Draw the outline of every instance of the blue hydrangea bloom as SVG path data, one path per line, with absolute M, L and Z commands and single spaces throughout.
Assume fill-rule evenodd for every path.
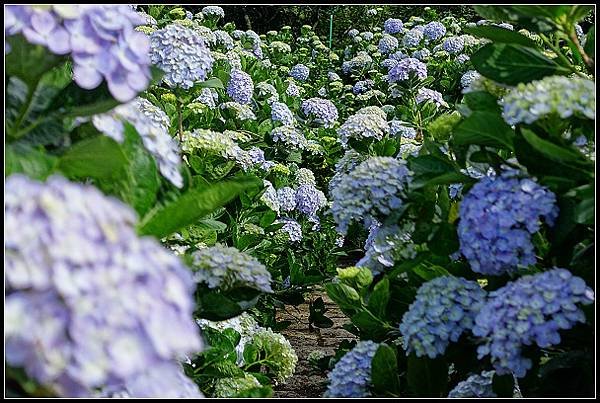
M 329 71 L 327 75 L 329 81 L 341 81 L 341 77 L 336 73 L 332 71 Z
M 295 209 L 296 205 L 296 191 L 290 187 L 284 187 L 277 190 L 277 196 L 281 212 L 282 211 L 288 212 Z
M 465 380 L 458 383 L 456 387 L 451 390 L 448 395 L 449 398 L 461 398 L 490 397 L 498 397 L 493 391 L 492 382 L 495 371 L 484 371 L 480 374 L 477 374 L 470 376 Z
M 424 36 L 423 29 L 417 28 L 415 27 L 408 31 L 404 36 L 402 40 L 402 44 L 406 47 L 413 48 L 418 46 L 422 41 Z
M 454 37 L 447 38 L 444 42 L 442 46 L 443 50 L 451 54 L 454 54 L 462 52 L 464 48 L 464 42 L 463 38 L 458 36 L 454 36 Z
M 390 18 L 384 22 L 384 31 L 389 34 L 396 34 L 401 32 L 403 27 L 403 23 L 400 19 Z
M 352 138 L 357 140 L 370 139 L 381 140 L 385 134 L 389 131 L 389 127 L 385 117 L 385 112 L 383 115 L 370 113 L 356 113 L 356 114 L 349 116 L 347 120 L 343 123 L 337 131 L 343 146 L 346 146 L 348 140 Z
M 477 282 L 451 276 L 441 276 L 427 282 L 422 285 L 417 292 L 416 298 L 404 315 L 399 327 L 403 337 L 403 347 L 408 354 L 415 353 L 417 357 L 427 356 L 432 359 L 444 353 L 449 343 L 457 341 L 464 332 L 472 329 L 475 323 L 475 318 L 485 303 L 486 293 Z
M 473 271 L 490 275 L 498 275 L 515 272 L 519 266 L 528 266 L 536 263 L 534 247 L 531 241 L 531 235 L 539 230 L 541 217 L 551 226 L 558 215 L 555 194 L 528 178 L 517 178 L 515 171 L 505 171 L 499 176 L 482 178 L 466 195 L 459 209 L 460 221 L 458 225 L 458 233 L 461 253 L 468 260 Z
M 423 48 L 412 53 L 411 57 L 415 58 L 419 60 L 423 61 L 430 57 L 431 55 L 431 53 L 429 49 L 425 48 Z
M 392 52 L 397 48 L 399 44 L 397 39 L 394 37 L 388 34 L 384 34 L 381 38 L 378 44 L 378 49 L 380 53 L 384 55 L 388 54 Z
M 456 58 L 456 62 L 462 64 L 463 64 L 470 60 L 470 58 L 467 54 L 461 53 Z
M 284 146 L 289 147 L 295 149 L 304 149 L 309 145 L 307 140 L 301 131 L 292 126 L 280 126 L 275 128 L 271 132 L 271 136 L 274 142 L 281 142 Z
M 336 364 L 328 376 L 329 382 L 329 386 L 323 397 L 365 397 L 370 396 L 371 374 L 371 362 L 380 344 L 367 340 L 365 341 L 359 341 L 356 346 L 342 357 Z
M 316 180 L 314 174 L 310 169 L 306 168 L 299 168 L 295 175 L 295 181 L 297 185 L 297 186 L 308 185 L 316 186 Z
M 295 84 L 296 83 L 290 82 L 287 87 L 286 92 L 287 95 L 292 97 L 296 97 L 300 95 L 300 90 L 298 86 Z
M 218 46 L 222 46 L 224 49 L 229 50 L 233 49 L 235 46 L 233 38 L 230 36 L 228 32 L 221 30 L 215 30 L 213 32 L 215 36 L 215 44 Z
M 359 30 L 355 29 L 350 29 L 348 32 L 348 36 L 351 38 L 353 38 L 359 34 Z
M 326 99 L 314 97 L 303 101 L 301 106 L 303 113 L 307 116 L 314 116 L 316 121 L 320 123 L 327 128 L 332 127 L 338 118 L 338 111 L 335 105 L 330 101 Z
M 366 41 L 370 41 L 372 40 L 374 36 L 373 32 L 367 31 L 362 33 L 361 32 L 361 37 Z
M 369 79 L 365 80 L 357 81 L 354 85 L 352 90 L 353 94 L 357 95 L 365 92 L 369 90 L 374 85 L 374 81 L 372 80 Z
M 218 6 L 204 6 L 201 11 L 203 15 L 209 17 L 224 18 L 225 14 L 223 8 Z
M 461 85 L 462 88 L 465 89 L 471 86 L 472 83 L 481 78 L 481 75 L 475 70 L 469 70 L 463 74 L 460 81 Z
M 372 157 L 362 163 L 341 178 L 338 184 L 330 191 L 333 199 L 332 212 L 337 225 L 338 232 L 345 234 L 352 221 L 362 221 L 367 229 L 378 216 L 388 216 L 392 211 L 401 207 L 403 203 L 402 199 L 405 195 L 406 188 L 411 178 L 409 170 L 405 166 L 404 162 L 390 157 Z
M 251 102 L 254 90 L 254 84 L 250 75 L 243 71 L 238 69 L 233 69 L 231 72 L 227 88 L 227 94 L 236 102 L 243 105 Z
M 310 69 L 306 66 L 302 64 L 298 64 L 294 66 L 293 66 L 289 73 L 290 76 L 300 81 L 306 81 L 308 78 L 310 73 Z
M 284 217 L 279 219 L 274 222 L 276 224 L 280 223 L 284 223 L 283 227 L 279 231 L 287 233 L 289 237 L 291 242 L 299 242 L 303 239 L 302 228 L 298 222 L 290 218 Z M 289 288 L 289 276 L 287 279 L 288 283 Z
M 271 117 L 273 121 L 280 122 L 285 126 L 289 126 L 293 125 L 295 121 L 294 116 L 290 109 L 285 103 L 277 102 L 273 102 L 271 105 Z
M 387 268 L 393 267 L 396 261 L 412 259 L 416 256 L 416 251 L 415 246 L 411 239 L 411 235 L 414 230 L 414 223 L 408 222 L 401 226 L 395 225 L 390 225 L 382 226 L 377 223 L 372 225 L 369 229 L 369 235 L 365 244 L 365 256 L 356 263 L 356 267 L 366 267 L 370 269 L 374 275 L 381 273 Z
M 411 57 L 402 59 L 389 71 L 388 76 L 390 82 L 403 81 L 408 80 L 412 76 L 416 77 L 421 80 L 427 78 L 427 65 L 419 60 Z
M 314 185 L 309 184 L 305 184 L 298 187 L 296 191 L 296 209 L 300 212 L 310 217 L 315 217 L 317 212 L 327 204 L 327 200 L 323 192 L 317 189 Z
M 381 66 L 387 68 L 388 70 L 388 71 L 397 65 L 398 61 L 398 60 L 393 59 L 389 58 L 390 59 L 385 59 L 381 62 Z
M 421 87 L 423 88 L 419 88 L 416 98 L 417 105 L 426 102 L 430 102 L 434 103 L 438 107 L 443 106 L 447 106 L 449 105 L 445 102 L 441 93 L 437 91 L 427 88 Z
M 555 268 L 548 271 L 532 275 L 526 275 L 489 294 L 489 299 L 475 319 L 474 335 L 485 338 L 484 344 L 478 347 L 478 359 L 491 354 L 491 360 L 499 375 L 513 373 L 516 377 L 523 378 L 532 365 L 531 360 L 520 355 L 522 346 L 535 344 L 541 348 L 546 348 L 560 343 L 559 330 L 569 329 L 579 322 L 585 322 L 586 318 L 583 311 L 576 304 L 591 304 L 594 300 L 594 293 L 581 278 L 574 276 L 566 269 Z
M 218 94 L 214 88 L 203 88 L 200 94 L 193 102 L 197 102 L 201 103 L 206 106 L 210 109 L 215 109 L 217 105 L 218 99 Z
M 205 80 L 212 67 L 214 60 L 204 38 L 197 32 L 178 24 L 171 24 L 160 30 L 154 32 L 150 35 L 151 49 L 151 62 L 165 72 L 163 81 L 171 87 L 191 88 L 195 82 Z
M 413 127 L 406 126 L 406 123 L 398 120 L 392 120 L 389 124 L 390 128 L 389 131 L 391 136 L 398 136 L 402 138 L 414 140 L 416 136 L 416 131 Z
M 329 185 L 329 192 L 331 196 L 332 190 L 338 186 L 344 176 L 346 175 L 362 162 L 368 158 L 352 149 L 348 149 L 336 164 L 335 167 L 335 173 L 331 179 Z
M 426 38 L 432 41 L 435 41 L 441 38 L 446 34 L 446 30 L 445 26 L 441 23 L 436 21 L 432 21 L 424 26 L 423 33 Z

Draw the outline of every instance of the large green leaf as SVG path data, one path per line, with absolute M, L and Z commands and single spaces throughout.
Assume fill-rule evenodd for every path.
M 59 162 L 59 169 L 69 177 L 78 179 L 87 177 L 101 179 L 115 178 L 127 162 L 127 159 L 120 145 L 113 139 L 103 135 L 100 135 L 95 137 L 83 140 L 75 144 L 62 155 Z
M 386 344 L 381 343 L 378 348 L 371 362 L 371 379 L 376 393 L 380 396 L 399 395 L 400 391 L 400 385 L 398 375 L 398 371 L 396 353 L 394 349 Z
M 196 83 L 194 87 L 205 88 L 215 88 L 224 89 L 224 87 L 223 82 L 218 78 L 215 77 L 208 79 L 205 81 Z
M 22 144 L 7 144 L 5 151 L 5 176 L 17 173 L 22 173 L 34 179 L 45 180 L 49 175 L 53 173 L 58 163 L 58 158 L 35 148 Z
M 390 298 L 389 280 L 385 277 L 377 283 L 369 297 L 368 304 L 368 309 L 373 313 L 379 317 L 383 318 Z
M 453 133 L 454 142 L 458 145 L 465 145 L 474 144 L 484 146 L 490 146 L 503 149 L 512 150 L 513 144 L 514 132 L 502 118 L 498 113 L 483 111 L 475 111 L 456 127 Z
M 108 85 L 104 82 L 96 88 L 91 90 L 82 89 L 75 82 L 71 82 L 57 97 L 53 109 L 60 109 L 65 115 L 70 117 L 89 116 L 103 113 L 115 108 L 120 102 L 114 99 L 108 88 Z
M 470 92 L 464 95 L 464 100 L 467 105 L 471 111 L 486 111 L 498 113 L 500 110 L 500 106 L 498 103 L 498 99 L 489 93 L 484 91 L 477 91 L 473 92 Z
M 138 230 L 141 235 L 153 235 L 159 238 L 169 235 L 183 227 L 193 223 L 229 202 L 242 192 L 248 189 L 259 186 L 262 182 L 252 177 L 237 179 L 215 183 L 190 189 L 176 200 L 164 206 L 153 209 L 144 217 L 139 226 Z
M 538 48 L 536 42 L 525 36 L 517 32 L 501 27 L 490 25 L 483 25 L 479 26 L 462 28 L 465 32 L 473 35 L 479 37 L 487 38 L 496 43 L 504 43 L 520 45 L 532 48 Z
M 592 58 L 595 58 L 595 25 L 590 28 L 586 37 L 586 42 L 584 48 L 585 53 Z
M 479 73 L 497 82 L 512 85 L 516 85 L 520 83 L 527 83 L 551 75 L 565 75 L 570 73 L 569 69 L 561 66 L 535 49 L 518 45 L 499 43 L 492 43 L 484 46 L 471 56 L 471 61 Z
M 5 38 L 6 43 L 11 49 L 9 53 L 5 55 L 5 73 L 9 76 L 16 76 L 23 80 L 31 88 L 35 87 L 41 77 L 48 71 L 65 61 L 65 57 L 52 54 L 49 50 L 42 46 L 29 43 L 22 35 L 18 34 Z
M 407 378 L 408 386 L 418 397 L 445 397 L 447 394 L 446 390 L 448 374 L 448 366 L 443 358 L 431 359 L 424 357 L 419 358 L 412 354 L 407 358 Z
M 530 145 L 536 150 L 545 156 L 547 159 L 558 162 L 577 164 L 583 166 L 593 167 L 593 163 L 588 162 L 582 154 L 574 150 L 557 145 L 536 135 L 532 130 L 521 128 L 521 134 Z

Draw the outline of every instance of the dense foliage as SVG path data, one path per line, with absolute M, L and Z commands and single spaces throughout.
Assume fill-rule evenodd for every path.
M 360 340 L 342 343 L 335 354 L 308 357 L 329 378 L 325 397 L 510 397 L 591 396 L 594 390 L 595 178 L 595 27 L 590 24 L 591 7 L 579 6 L 387 6 L 259 7 L 15 5 L 5 7 L 5 335 L 7 394 L 16 396 L 193 397 L 266 397 L 293 375 L 299 357 L 281 331 L 291 323 L 276 320 L 276 309 L 304 302 L 308 292 L 323 289 L 349 319 L 344 327 Z M 332 327 L 321 298 L 310 302 L 310 325 Z M 327 35 L 330 14 L 335 20 L 331 47 Z

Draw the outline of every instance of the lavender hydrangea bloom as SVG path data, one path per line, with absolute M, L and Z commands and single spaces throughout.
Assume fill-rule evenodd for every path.
M 317 121 L 327 128 L 332 127 L 338 118 L 338 110 L 332 102 L 326 99 L 318 98 L 311 98 L 303 101 L 301 106 L 304 113 L 307 116 L 313 115 Z
M 295 121 L 294 115 L 289 108 L 285 103 L 277 102 L 273 102 L 271 105 L 271 120 L 281 122 L 285 126 L 290 126 L 294 125 Z
M 308 142 L 304 136 L 301 131 L 292 126 L 282 126 L 274 128 L 271 132 L 271 136 L 274 142 L 281 142 L 284 146 L 289 147 L 296 149 L 304 149 L 308 146 Z
M 384 34 L 380 40 L 378 44 L 378 49 L 381 54 L 385 55 L 390 53 L 394 51 L 398 46 L 398 40 L 394 37 L 388 34 Z
M 416 136 L 416 130 L 413 128 L 405 125 L 405 122 L 397 120 L 392 120 L 389 124 L 390 128 L 389 131 L 391 136 L 398 136 L 402 138 L 414 140 Z
M 314 185 L 308 184 L 302 184 L 296 191 L 296 209 L 300 212 L 310 217 L 315 217 L 317 212 L 327 204 L 327 200 L 323 192 L 317 189 Z
M 310 73 L 310 69 L 306 66 L 302 64 L 298 64 L 294 66 L 293 66 L 289 73 L 290 76 L 300 81 L 306 81 L 308 78 Z
M 255 258 L 232 247 L 214 246 L 196 251 L 192 254 L 193 262 L 194 278 L 196 282 L 207 284 L 209 288 L 218 288 L 226 290 L 241 285 L 251 287 L 264 292 L 272 293 L 271 284 L 271 275 L 264 265 Z
M 423 39 L 424 35 L 424 29 L 415 27 L 408 31 L 404 36 L 402 40 L 402 43 L 405 47 L 412 48 L 419 46 L 419 45 Z
M 388 124 L 385 118 L 385 114 L 382 116 L 378 114 L 366 113 L 357 113 L 350 116 L 340 127 L 337 132 L 340 138 L 342 145 L 345 146 L 351 138 L 358 140 L 369 138 L 372 138 L 380 141 L 389 130 Z
M 215 30 L 213 32 L 215 36 L 216 42 L 215 40 L 216 45 L 221 46 L 227 50 L 232 50 L 235 46 L 233 38 L 230 36 L 228 32 L 221 30 Z
M 369 79 L 365 80 L 362 80 L 355 83 L 352 90 L 353 94 L 357 95 L 367 91 L 368 90 L 374 85 L 374 81 Z
M 178 24 L 171 24 L 160 30 L 153 32 L 150 37 L 151 47 L 151 59 L 154 64 L 165 72 L 163 81 L 171 87 L 191 88 L 195 82 L 205 80 L 212 67 L 214 60 L 204 38 L 197 32 Z
M 437 91 L 427 88 L 419 88 L 416 98 L 417 105 L 426 102 L 430 102 L 434 103 L 438 107 L 443 106 L 448 107 L 448 104 L 444 101 L 441 93 Z
M 290 187 L 284 187 L 277 190 L 277 198 L 280 206 L 280 210 L 286 212 L 293 211 L 296 206 L 296 191 Z
M 396 66 L 398 64 L 398 60 L 392 59 L 385 59 L 381 62 L 381 66 L 386 68 L 389 70 Z
M 290 82 L 286 90 L 286 95 L 293 97 L 296 97 L 300 95 L 300 90 L 298 86 L 295 83 L 291 82 Z
M 138 238 L 135 227 L 137 217 L 132 209 L 116 199 L 105 196 L 94 187 L 70 182 L 59 176 L 51 176 L 44 184 L 19 175 L 11 175 L 6 182 L 5 228 L 6 248 L 6 302 L 5 313 L 6 361 L 11 365 L 23 367 L 29 376 L 50 387 L 61 396 L 92 396 L 98 387 L 126 385 L 151 367 L 163 367 L 181 355 L 196 353 L 203 347 L 200 336 L 192 318 L 194 303 L 192 296 L 194 289 L 191 274 L 178 258 L 151 238 Z M 160 376 L 170 377 L 181 368 L 160 370 Z
M 396 34 L 401 32 L 403 27 L 403 23 L 400 19 L 390 18 L 384 22 L 384 31 L 389 34 Z
M 211 109 L 215 109 L 217 105 L 218 99 L 218 94 L 214 88 L 203 88 L 200 94 L 193 102 L 197 102 L 201 103 Z
M 371 225 L 368 238 L 365 244 L 366 255 L 356 263 L 356 267 L 366 267 L 370 269 L 374 275 L 381 273 L 387 268 L 393 267 L 396 261 L 412 259 L 416 256 L 416 250 L 411 238 L 411 234 L 414 230 L 414 223 L 408 222 L 401 227 L 397 225 L 383 226 L 378 225 L 378 223 Z
M 372 157 L 360 164 L 346 175 L 342 177 L 338 184 L 330 191 L 333 199 L 332 213 L 337 225 L 338 232 L 345 234 L 350 223 L 355 220 L 361 220 L 367 229 L 378 216 L 386 216 L 402 206 L 406 188 L 410 180 L 410 173 L 402 161 L 389 157 Z
M 499 375 L 512 373 L 521 379 L 532 366 L 531 360 L 520 355 L 522 346 L 535 344 L 543 349 L 561 342 L 559 330 L 569 329 L 579 322 L 585 322 L 585 314 L 576 304 L 591 304 L 594 300 L 594 293 L 581 278 L 574 276 L 566 269 L 555 268 L 548 271 L 532 275 L 526 275 L 489 294 L 489 299 L 475 319 L 474 336 L 485 337 L 485 344 L 478 346 L 478 359 L 490 354 L 492 362 Z
M 243 105 L 248 104 L 251 102 L 254 90 L 254 86 L 253 81 L 250 75 L 243 71 L 238 69 L 236 69 L 231 71 L 230 78 L 227 88 L 227 94 L 236 102 Z
M 492 382 L 495 371 L 484 371 L 480 374 L 476 374 L 469 377 L 464 381 L 459 382 L 457 386 L 450 391 L 448 395 L 449 398 L 455 398 L 498 397 L 493 391 Z
M 201 11 L 204 17 L 205 16 L 206 16 L 218 18 L 224 18 L 225 14 L 223 8 L 218 6 L 204 6 Z
M 370 396 L 371 372 L 371 366 L 372 360 L 380 344 L 367 340 L 364 341 L 359 341 L 355 347 L 347 353 L 338 361 L 333 369 L 328 375 L 329 385 L 323 397 L 365 397 Z
M 473 70 L 469 70 L 463 74 L 460 80 L 461 86 L 464 89 L 470 87 L 473 82 L 481 78 L 481 76 L 477 71 Z
M 181 160 L 179 147 L 177 143 L 169 134 L 170 121 L 166 113 L 145 99 L 138 97 L 129 103 L 121 105 L 111 111 L 104 114 L 94 116 L 91 121 L 97 129 L 118 142 L 122 142 L 124 138 L 124 121 L 132 124 L 140 136 L 145 147 L 155 159 L 161 174 L 177 187 L 183 187 L 183 178 L 180 171 Z
M 464 42 L 463 38 L 458 36 L 454 36 L 454 37 L 447 38 L 444 42 L 442 46 L 443 50 L 451 54 L 454 54 L 462 52 L 464 48 Z
M 427 65 L 419 60 L 411 57 L 402 59 L 389 71 L 388 76 L 390 82 L 402 81 L 407 80 L 412 76 L 416 77 L 421 80 L 427 78 Z
M 403 336 L 403 347 L 407 354 L 414 353 L 418 357 L 427 356 L 432 359 L 444 353 L 449 343 L 457 341 L 464 332 L 472 329 L 475 323 L 475 318 L 485 303 L 486 293 L 477 282 L 451 276 L 441 276 L 427 282 L 422 285 L 417 292 L 416 298 L 404 315 L 399 328 Z
M 291 242 L 300 242 L 303 237 L 302 229 L 299 223 L 292 219 L 284 217 L 275 221 L 275 224 L 285 223 L 279 231 L 287 233 Z M 289 281 L 289 277 L 285 280 Z
M 534 247 L 531 241 L 531 235 L 539 230 L 542 216 L 547 224 L 552 225 L 559 214 L 555 194 L 528 178 L 521 179 L 515 176 L 515 171 L 505 171 L 500 176 L 485 177 L 473 186 L 460 205 L 458 231 L 461 253 L 468 260 L 473 271 L 490 275 L 498 275 L 515 272 L 519 266 L 528 266 L 536 263 Z
M 441 23 L 436 21 L 432 21 L 424 26 L 423 33 L 426 38 L 431 41 L 435 41 L 441 38 L 446 34 L 446 30 L 445 26 Z
M 467 54 L 461 53 L 456 58 L 456 62 L 460 64 L 463 64 L 470 60 L 470 58 Z

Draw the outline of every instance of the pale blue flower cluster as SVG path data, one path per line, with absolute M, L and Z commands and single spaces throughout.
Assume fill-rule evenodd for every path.
M 289 96 L 294 97 L 298 97 L 300 94 L 300 90 L 298 86 L 293 82 L 289 82 L 288 86 L 286 90 L 286 94 Z
M 316 218 L 316 215 L 319 210 L 326 206 L 327 200 L 323 192 L 318 189 L 313 185 L 309 184 L 303 184 L 296 189 L 296 209 L 307 216 L 312 218 Z
M 524 276 L 513 282 L 509 282 L 503 287 L 490 293 L 488 301 L 476 317 L 473 335 L 484 338 L 485 344 L 478 347 L 479 360 L 489 354 L 498 375 L 512 373 L 521 379 L 532 366 L 531 360 L 521 355 L 522 346 L 535 344 L 541 348 L 546 348 L 561 343 L 560 330 L 569 329 L 578 323 L 586 321 L 585 314 L 577 305 L 582 304 L 592 304 L 594 300 L 594 293 L 581 278 L 574 276 L 566 269 L 555 268 L 548 271 Z
M 403 28 L 403 24 L 401 20 L 393 18 L 388 18 L 384 23 L 384 31 L 389 34 L 397 34 L 401 32 Z
M 156 31 L 150 35 L 151 51 L 151 62 L 164 71 L 163 81 L 171 87 L 191 88 L 196 81 L 204 81 L 211 70 L 214 60 L 204 38 L 197 32 L 178 24 L 170 24 L 164 28 Z
M 298 64 L 294 66 L 293 66 L 289 73 L 290 76 L 300 81 L 306 81 L 308 78 L 310 73 L 310 69 L 306 66 L 303 64 Z
M 482 373 L 469 376 L 466 380 L 459 382 L 456 387 L 451 390 L 448 395 L 449 398 L 471 398 L 482 397 L 489 398 L 498 396 L 493 392 L 492 383 L 495 371 L 483 371 Z
M 470 59 L 470 58 L 467 54 L 463 53 L 462 53 L 456 57 L 455 61 L 460 64 L 463 64 L 469 61 Z
M 271 119 L 276 122 L 281 122 L 285 126 L 293 126 L 295 122 L 295 119 L 293 114 L 289 108 L 285 103 L 279 102 L 273 102 L 271 105 Z
M 294 149 L 304 149 L 308 146 L 308 142 L 302 132 L 296 128 L 292 126 L 280 126 L 275 128 L 271 132 L 271 137 L 275 143 L 280 143 L 286 147 Z
M 236 102 L 243 105 L 248 104 L 251 102 L 254 90 L 254 84 L 251 76 L 247 73 L 238 69 L 231 70 L 231 73 L 227 88 L 227 94 Z
M 367 397 L 371 395 L 370 389 L 371 383 L 371 366 L 372 360 L 380 344 L 367 340 L 357 342 L 356 346 L 342 357 L 336 364 L 333 369 L 328 375 L 329 383 L 328 388 L 323 397 Z
M 427 59 L 431 56 L 431 53 L 429 49 L 425 48 L 418 50 L 413 52 L 411 56 L 413 58 L 423 61 Z
M 499 176 L 487 176 L 474 185 L 461 203 L 459 211 L 460 219 L 457 229 L 460 243 L 460 251 L 467 259 L 473 271 L 489 275 L 499 275 L 516 272 L 520 266 L 526 267 L 536 263 L 535 251 L 530 237 L 540 229 L 540 217 L 549 225 L 553 224 L 558 215 L 558 208 L 556 204 L 556 197 L 551 191 L 528 178 L 518 178 L 515 171 L 505 171 Z
M 361 70 L 365 69 L 369 67 L 373 61 L 372 57 L 368 53 L 364 51 L 359 51 L 352 59 L 347 61 L 343 62 L 342 67 L 342 72 L 345 74 L 349 74 L 354 71 Z
M 389 124 L 390 128 L 389 131 L 391 136 L 398 136 L 402 138 L 409 139 L 415 139 L 416 135 L 416 131 L 413 127 L 406 126 L 406 123 L 398 120 L 392 120 Z
M 201 11 L 204 16 L 220 18 L 224 18 L 225 14 L 223 8 L 218 6 L 204 6 Z
M 389 132 L 389 127 L 385 117 L 385 113 L 381 114 L 373 113 L 359 113 L 360 111 L 355 114 L 348 117 L 348 118 L 340 127 L 337 131 L 341 142 L 343 146 L 347 145 L 349 139 L 354 139 L 358 140 L 369 139 L 380 140 Z
M 448 107 L 448 104 L 444 101 L 443 96 L 440 92 L 427 88 L 423 87 L 418 90 L 417 94 L 416 99 L 417 104 L 428 102 L 432 102 L 434 104 L 438 107 L 443 106 Z
M 411 57 L 412 58 L 406 58 L 399 60 L 397 64 L 390 70 L 388 74 L 388 78 L 390 82 L 403 81 L 407 80 L 412 77 L 415 77 L 421 80 L 427 78 L 427 65 L 419 60 Z
M 197 102 L 201 103 L 206 106 L 210 109 L 215 109 L 217 105 L 218 99 L 218 94 L 214 88 L 203 88 L 200 94 L 193 102 Z
M 462 52 L 465 46 L 463 38 L 459 36 L 453 36 L 455 37 L 450 37 L 445 40 L 442 46 L 443 50 L 451 54 L 456 54 Z
M 371 157 L 343 176 L 331 191 L 333 201 L 332 212 L 337 225 L 338 232 L 345 234 L 352 221 L 361 221 L 367 229 L 380 216 L 387 216 L 393 211 L 398 209 L 402 206 L 407 186 L 411 179 L 411 175 L 404 162 L 390 157 Z
M 222 47 L 226 50 L 232 50 L 235 46 L 234 40 L 233 39 L 229 34 L 228 32 L 221 30 L 214 30 L 213 33 L 215 37 L 215 44 Z
M 5 193 L 5 341 L 6 363 L 24 368 L 27 374 L 38 382 L 51 388 L 61 397 L 92 397 L 98 388 L 122 388 L 144 375 L 149 368 L 156 368 L 157 376 L 165 379 L 164 385 L 181 374 L 181 368 L 172 362 L 183 355 L 196 353 L 202 349 L 201 338 L 192 316 L 195 305 L 193 297 L 194 285 L 191 274 L 178 257 L 163 247 L 152 237 L 139 238 L 136 232 L 137 217 L 132 209 L 115 198 L 105 196 L 94 187 L 70 182 L 59 176 L 51 176 L 44 184 L 20 175 L 7 177 Z M 148 392 L 132 390 L 133 397 L 148 396 Z
M 416 256 L 416 250 L 411 238 L 411 234 L 414 230 L 414 223 L 410 222 L 406 222 L 402 226 L 396 225 L 381 226 L 376 223 L 369 228 L 369 235 L 365 244 L 366 255 L 356 263 L 356 267 L 366 267 L 370 269 L 374 275 L 381 273 L 387 268 L 393 267 L 396 261 L 412 259 Z
M 292 188 L 287 186 L 276 190 L 277 197 L 280 208 L 280 210 L 285 212 L 289 212 L 295 209 L 296 205 L 296 191 Z
M 291 242 L 300 242 L 303 237 L 302 229 L 299 223 L 291 218 L 284 217 L 279 219 L 274 222 L 276 224 L 284 223 L 283 227 L 279 231 L 287 233 Z M 289 277 L 288 280 L 289 282 Z
M 359 34 L 359 30 L 355 29 L 350 29 L 348 32 L 348 36 L 351 38 L 353 38 Z
M 335 105 L 331 101 L 326 99 L 313 97 L 303 101 L 301 105 L 303 113 L 307 116 L 314 116 L 315 120 L 327 128 L 332 127 L 338 118 L 338 111 Z
M 365 80 L 357 81 L 354 85 L 352 90 L 353 94 L 357 95 L 365 92 L 372 88 L 374 84 L 374 80 L 369 79 Z
M 416 298 L 404 315 L 399 328 L 403 338 L 403 347 L 407 354 L 413 353 L 418 357 L 427 356 L 432 359 L 443 354 L 450 342 L 456 342 L 462 334 L 471 330 L 475 324 L 475 319 L 485 303 L 486 293 L 476 281 L 469 281 L 462 278 L 450 276 L 441 276 L 422 284 L 417 293 Z
M 388 34 L 384 34 L 381 38 L 378 44 L 378 49 L 380 53 L 384 55 L 388 54 L 392 52 L 397 48 L 399 44 L 397 39 L 393 36 Z
M 424 26 L 423 33 L 426 38 L 431 41 L 435 41 L 443 37 L 446 33 L 446 27 L 441 23 L 436 21 L 432 21 Z
M 410 48 L 418 47 L 424 37 L 424 29 L 416 27 L 409 30 L 404 36 L 402 40 L 403 46 Z
M 464 73 L 461 77 L 460 82 L 462 88 L 465 89 L 470 87 L 472 83 L 473 83 L 481 78 L 481 75 L 475 70 L 468 70 L 468 71 Z

